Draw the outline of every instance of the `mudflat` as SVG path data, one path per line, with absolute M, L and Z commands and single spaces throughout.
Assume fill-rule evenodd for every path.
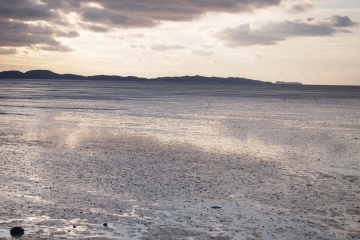
M 10 228 L 20 226 L 26 230 L 21 239 L 249 239 L 360 239 L 360 139 L 360 88 L 352 87 L 309 86 L 254 86 L 214 84 L 145 83 L 81 81 L 50 81 L 4 81 L 0 82 L 0 162 L 0 239 L 10 239 Z

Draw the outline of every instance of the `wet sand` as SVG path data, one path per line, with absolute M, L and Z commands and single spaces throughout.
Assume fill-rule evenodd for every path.
M 237 96 L 233 88 L 203 90 L 197 86 L 174 91 L 174 85 L 162 85 L 141 90 L 135 85 L 123 84 L 100 93 L 99 99 L 88 99 L 94 91 L 82 85 L 71 87 L 27 84 L 12 86 L 8 84 L 1 84 L 2 92 L 0 139 L 1 160 L 0 169 L 0 239 L 10 239 L 9 231 L 12 226 L 23 226 L 27 233 L 20 239 L 254 239 L 360 239 L 360 180 L 359 157 L 360 139 L 359 114 L 360 98 L 347 99 L 324 96 L 317 92 L 304 93 L 299 90 L 286 100 L 286 109 L 282 93 L 275 92 L 271 97 L 262 95 L 259 90 L 250 89 L 256 96 L 250 94 Z M 71 97 L 84 93 L 75 101 Z

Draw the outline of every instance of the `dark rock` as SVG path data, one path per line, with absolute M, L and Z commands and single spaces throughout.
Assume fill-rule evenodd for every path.
M 107 223 L 104 223 L 103 226 L 107 226 Z
M 217 206 L 213 206 L 210 208 L 217 209 L 221 209 L 221 207 Z
M 10 230 L 10 234 L 13 236 L 18 236 L 23 235 L 25 230 L 23 228 L 19 227 L 14 227 Z
M 74 226 L 73 224 L 73 228 L 76 228 L 75 224 Z

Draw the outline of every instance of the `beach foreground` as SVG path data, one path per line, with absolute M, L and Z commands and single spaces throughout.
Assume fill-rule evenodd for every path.
M 360 88 L 313 86 L 254 86 L 215 84 L 137 83 L 81 81 L 4 81 L 0 81 L 0 149 L 1 155 L 0 172 L 0 239 L 10 239 L 10 227 L 22 226 L 26 233 L 21 239 L 262 239 L 360 239 L 360 110 Z

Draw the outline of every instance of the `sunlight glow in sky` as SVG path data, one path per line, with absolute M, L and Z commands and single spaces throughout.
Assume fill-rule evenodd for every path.
M 360 0 L 186 0 L 49 0 L 0 0 L 0 71 L 13 70 L 27 71 L 37 69 L 46 69 L 59 73 L 69 73 L 85 75 L 94 75 L 101 74 L 127 76 L 152 77 L 194 75 L 228 77 L 243 77 L 265 81 L 296 81 L 308 84 L 360 85 Z

